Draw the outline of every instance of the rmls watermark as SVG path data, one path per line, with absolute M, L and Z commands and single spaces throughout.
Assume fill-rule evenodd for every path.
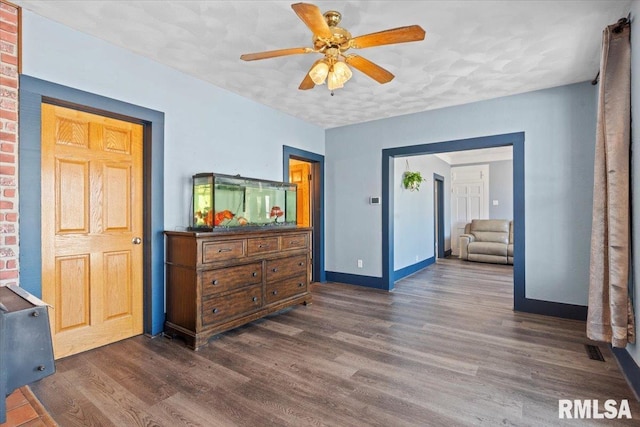
M 602 404 L 596 399 L 577 400 L 561 399 L 558 402 L 558 417 L 561 419 L 619 419 L 623 418 L 630 419 L 632 418 L 628 400 L 624 399 L 619 402 L 612 399 L 607 400 Z

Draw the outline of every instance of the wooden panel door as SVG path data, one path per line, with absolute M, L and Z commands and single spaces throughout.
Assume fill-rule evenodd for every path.
M 464 233 L 465 225 L 473 219 L 489 219 L 488 189 L 489 181 L 489 165 L 477 165 L 473 166 L 452 167 L 451 171 L 452 179 L 451 190 L 452 188 L 451 207 L 451 244 L 452 254 L 458 256 L 459 254 L 458 239 L 460 235 Z
M 142 202 L 143 198 L 142 175 L 143 126 L 48 104 L 42 104 L 42 111 L 41 207 L 42 243 L 42 299 L 53 307 L 50 312 L 55 359 L 67 356 L 143 333 L 143 297 Z
M 289 182 L 297 184 L 296 209 L 297 225 L 304 227 L 313 227 L 313 218 L 312 214 L 313 208 L 313 198 L 311 181 L 313 177 L 310 163 L 293 159 L 289 159 Z M 311 254 L 311 259 L 314 259 L 313 248 L 313 242 L 310 242 Z M 312 268 L 309 271 L 309 281 L 312 281 Z
M 305 227 L 311 227 L 311 209 L 310 186 L 310 182 L 309 177 L 311 176 L 310 165 L 304 162 L 292 160 L 290 160 L 290 182 L 297 184 L 297 204 L 296 208 L 297 212 L 297 225 Z

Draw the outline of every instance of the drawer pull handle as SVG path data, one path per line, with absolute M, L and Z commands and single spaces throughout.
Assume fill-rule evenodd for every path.
M 261 244 L 260 243 L 259 248 L 267 248 L 271 245 L 267 244 Z
M 253 277 L 257 277 L 258 273 L 257 272 L 253 272 L 252 275 Z
M 233 251 L 232 250 L 231 248 L 222 248 L 218 250 L 218 253 L 229 252 Z
M 295 245 L 300 244 L 296 241 L 290 241 L 289 245 L 290 244 L 291 245 Z
M 304 262 L 301 262 L 297 265 L 301 266 L 304 266 Z
M 273 296 L 274 295 L 277 295 L 279 293 L 277 292 L 279 291 L 276 290 L 272 291 Z
M 212 313 L 216 314 L 220 311 L 216 308 L 214 308 L 212 311 Z
M 44 369 L 46 369 L 44 365 L 39 365 L 37 368 L 37 370 L 41 372 L 44 371 L 46 370 Z
M 213 280 L 211 283 L 212 285 L 216 285 L 218 284 L 218 280 L 216 279 L 217 280 Z
M 300 287 L 303 287 L 304 285 L 304 283 L 298 283 L 299 288 Z
M 273 267 L 272 272 L 277 272 L 278 270 L 278 268 L 274 268 Z
M 34 317 L 38 317 L 39 316 L 39 312 L 38 311 L 34 311 L 31 315 Z
M 259 299 L 258 298 L 254 296 L 252 299 L 253 302 L 255 302 Z

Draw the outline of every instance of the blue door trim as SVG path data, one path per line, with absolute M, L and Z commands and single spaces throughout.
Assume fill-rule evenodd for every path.
M 19 165 L 20 211 L 20 285 L 35 295 L 40 296 L 42 288 L 41 253 L 41 172 L 41 105 L 44 101 L 72 107 L 142 124 L 144 128 L 144 212 L 151 212 L 144 225 L 144 332 L 153 336 L 162 332 L 164 323 L 164 202 L 163 198 L 164 180 L 164 113 L 24 75 L 20 75 Z
M 515 252 L 514 267 L 514 308 L 518 310 L 522 309 L 525 298 L 525 251 L 524 170 L 524 132 L 513 133 L 434 143 L 385 149 L 382 150 L 382 188 L 383 192 L 382 205 L 382 230 L 383 284 L 388 291 L 394 288 L 393 264 L 394 254 L 392 242 L 394 241 L 393 213 L 394 187 L 391 181 L 394 174 L 394 158 L 428 154 L 505 146 L 513 146 L 514 178 L 514 248 Z
M 314 186 L 314 201 L 313 222 L 314 226 L 313 237 L 313 252 L 315 259 L 313 263 L 313 277 L 316 282 L 326 282 L 325 259 L 325 243 L 324 239 L 325 233 L 324 216 L 325 218 L 324 203 L 324 174 L 325 169 L 324 156 L 319 154 L 284 145 L 283 148 L 283 181 L 289 181 L 289 160 L 293 159 L 306 161 L 317 165 L 314 171 L 317 179 L 312 183 Z
M 569 304 L 531 299 L 526 298 L 525 267 L 525 154 L 524 146 L 525 140 L 524 132 L 513 133 L 442 142 L 386 149 L 382 149 L 382 168 L 383 210 L 382 215 L 383 285 L 384 289 L 390 290 L 394 287 L 393 262 L 394 258 L 393 245 L 389 243 L 394 241 L 393 218 L 393 187 L 391 180 L 394 175 L 394 158 L 399 157 L 505 146 L 513 146 L 514 238 L 514 310 L 581 320 L 586 320 L 587 312 L 587 307 Z

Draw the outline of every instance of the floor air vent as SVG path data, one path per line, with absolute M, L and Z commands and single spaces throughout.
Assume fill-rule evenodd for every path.
M 605 360 L 598 346 L 593 345 L 585 344 L 585 347 L 588 355 L 590 359 L 604 362 Z

